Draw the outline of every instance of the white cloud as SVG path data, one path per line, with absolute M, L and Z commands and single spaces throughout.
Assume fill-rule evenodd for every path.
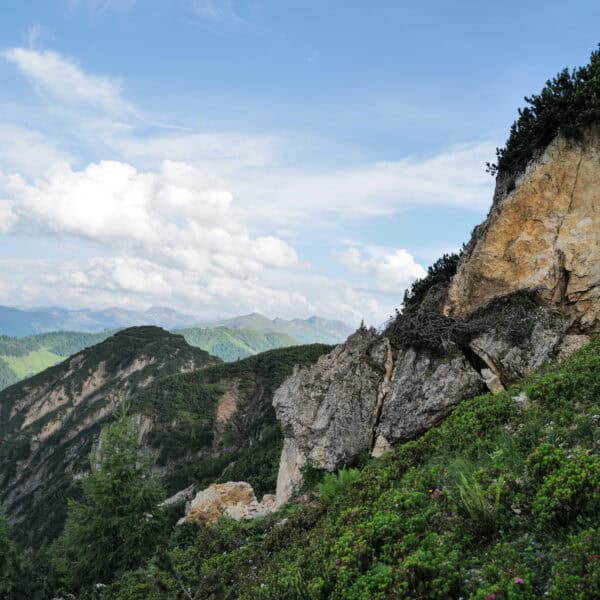
M 244 168 L 270 167 L 275 153 L 286 144 L 283 139 L 270 135 L 258 135 L 217 132 L 183 132 L 140 137 L 133 135 L 124 135 L 121 131 L 121 135 L 113 136 L 108 140 L 121 155 L 148 164 L 152 164 L 166 159 L 192 162 L 197 165 L 211 165 L 215 172 L 228 173 Z
M 11 124 L 0 122 L 0 164 L 3 170 L 9 172 L 21 173 L 27 176 L 38 176 L 44 173 L 56 163 L 68 163 L 71 159 L 69 155 L 56 148 L 45 135 L 36 131 Z
M 212 186 L 213 182 L 202 173 L 187 165 L 166 161 L 159 172 L 139 172 L 130 165 L 114 161 L 105 161 L 76 172 L 66 165 L 59 165 L 47 176 L 30 183 L 17 174 L 2 177 L 5 197 L 12 201 L 11 213 L 14 229 L 36 230 L 50 234 L 78 236 L 112 248 L 125 249 L 159 264 L 216 275 L 227 274 L 241 276 L 259 272 L 266 267 L 293 267 L 298 261 L 295 251 L 283 240 L 269 236 L 252 238 L 232 205 L 232 197 L 228 190 Z
M 425 269 L 415 261 L 414 257 L 406 249 L 390 249 L 378 247 L 369 247 L 361 251 L 355 247 L 351 247 L 345 250 L 334 251 L 334 255 L 339 263 L 347 267 L 353 272 L 369 276 L 375 280 L 375 291 L 382 293 L 389 293 L 401 297 L 403 291 L 411 282 L 426 275 Z
M 319 173 L 286 171 L 279 170 L 271 174 L 249 175 L 242 180 L 232 182 L 232 188 L 242 205 L 247 205 L 253 214 L 260 218 L 283 221 L 313 219 L 316 214 L 333 214 L 350 218 L 360 218 L 393 214 L 406 207 L 431 206 L 449 206 L 465 208 L 483 208 L 488 205 L 494 181 L 484 172 L 483 164 L 493 153 L 494 145 L 490 143 L 473 143 L 452 146 L 432 156 L 420 159 L 412 158 L 395 161 L 356 165 L 342 169 Z
M 72 60 L 54 52 L 14 48 L 1 54 L 24 74 L 49 103 L 50 124 L 41 123 L 45 131 L 52 131 L 62 147 L 83 149 L 93 156 L 114 158 L 80 168 L 43 133 L 8 123 L 0 124 L 0 234 L 32 234 L 61 246 L 65 239 L 77 246 L 83 238 L 98 250 L 93 259 L 50 260 L 22 270 L 16 260 L 3 262 L 3 301 L 76 306 L 132 306 L 169 305 L 194 313 L 208 310 L 214 318 L 254 310 L 280 316 L 319 315 L 380 323 L 400 300 L 405 286 L 425 273 L 407 250 L 354 245 L 336 253 L 337 259 L 359 277 L 358 284 L 319 274 L 314 268 L 301 263 L 289 239 L 310 243 L 312 228 L 339 224 L 345 219 L 389 215 L 414 206 L 483 207 L 487 204 L 493 182 L 481 167 L 493 152 L 493 144 L 475 143 L 449 147 L 431 156 L 384 162 L 365 162 L 327 170 L 286 167 L 286 155 L 294 154 L 295 139 L 281 135 L 171 129 L 157 133 L 155 122 L 124 98 L 118 80 L 85 72 Z M 197 2 L 198 15 L 210 20 L 236 19 L 232 3 Z M 117 2 L 83 2 L 93 11 L 107 10 Z
M 14 64 L 33 84 L 41 93 L 45 93 L 65 104 L 72 105 L 82 104 L 111 112 L 131 112 L 133 107 L 123 100 L 121 93 L 121 86 L 115 79 L 108 77 L 88 74 L 72 61 L 55 52 L 21 48 L 13 48 L 2 52 L 1 57 Z

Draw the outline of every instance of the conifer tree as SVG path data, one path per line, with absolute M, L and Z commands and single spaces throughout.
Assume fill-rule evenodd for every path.
M 140 458 L 139 451 L 138 434 L 132 420 L 123 408 L 117 420 L 105 428 L 100 438 L 97 452 L 90 457 L 96 468 L 82 481 L 83 495 L 81 501 L 70 500 L 63 536 L 57 541 L 54 550 L 54 563 L 68 588 L 76 590 L 91 584 L 111 582 L 119 573 L 141 566 L 164 541 L 167 532 L 166 517 L 159 505 L 165 496 L 160 481 L 148 475 L 148 465 Z

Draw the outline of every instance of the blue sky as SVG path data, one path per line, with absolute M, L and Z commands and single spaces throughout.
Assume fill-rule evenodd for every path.
M 404 289 L 441 253 L 459 248 L 489 208 L 494 183 L 483 168 L 503 142 L 523 96 L 536 91 L 562 67 L 583 64 L 597 44 L 600 7 L 596 2 L 384 2 L 270 2 L 258 0 L 24 0 L 3 11 L 0 33 L 0 303 L 21 306 L 55 305 L 85 307 L 166 305 L 207 318 L 257 311 L 273 316 L 327 316 L 379 324 L 400 304 Z

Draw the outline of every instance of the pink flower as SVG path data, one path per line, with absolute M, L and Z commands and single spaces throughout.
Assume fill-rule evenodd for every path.
M 487 595 L 486 600 L 496 600 L 497 597 L 495 593 L 491 593 Z
M 441 490 L 440 489 L 436 487 L 433 491 L 431 495 L 431 497 L 433 500 L 437 499 L 440 495 L 441 494 Z
M 518 577 L 517 576 L 514 580 L 514 583 L 518 585 L 520 585 L 524 584 L 524 580 L 522 578 Z

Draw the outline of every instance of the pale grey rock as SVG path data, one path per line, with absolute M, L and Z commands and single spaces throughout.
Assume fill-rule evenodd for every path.
M 530 335 L 521 342 L 517 344 L 505 337 L 502 331 L 491 330 L 482 334 L 471 340 L 469 347 L 487 365 L 487 369 L 495 376 L 503 388 L 519 380 L 526 375 L 542 366 L 546 361 L 557 357 L 570 321 L 555 314 L 549 314 L 545 309 L 539 309 L 539 318 L 533 327 Z M 491 392 L 497 392 L 490 387 Z
M 428 352 L 411 349 L 400 351 L 397 358 L 391 381 L 391 389 L 384 403 L 377 432 L 392 444 L 413 438 L 427 430 L 437 423 L 451 411 L 462 399 L 484 392 L 484 383 L 480 375 L 461 354 L 445 357 L 433 357 Z
M 384 375 L 390 341 L 379 336 L 374 329 L 368 330 L 363 329 L 350 336 L 345 344 L 338 346 L 330 353 L 320 358 L 314 367 L 299 369 L 281 385 L 274 395 L 273 403 L 277 416 L 287 437 L 295 440 L 294 454 L 301 455 L 314 466 L 333 470 L 372 446 L 379 387 Z
M 173 495 L 162 502 L 159 506 L 170 506 L 178 504 L 184 502 L 190 501 L 194 496 L 195 485 L 193 484 L 186 488 L 177 492 Z
M 383 435 L 379 434 L 376 438 L 375 443 L 371 452 L 371 456 L 374 458 L 378 458 L 382 456 L 392 450 L 392 446 L 388 441 Z

